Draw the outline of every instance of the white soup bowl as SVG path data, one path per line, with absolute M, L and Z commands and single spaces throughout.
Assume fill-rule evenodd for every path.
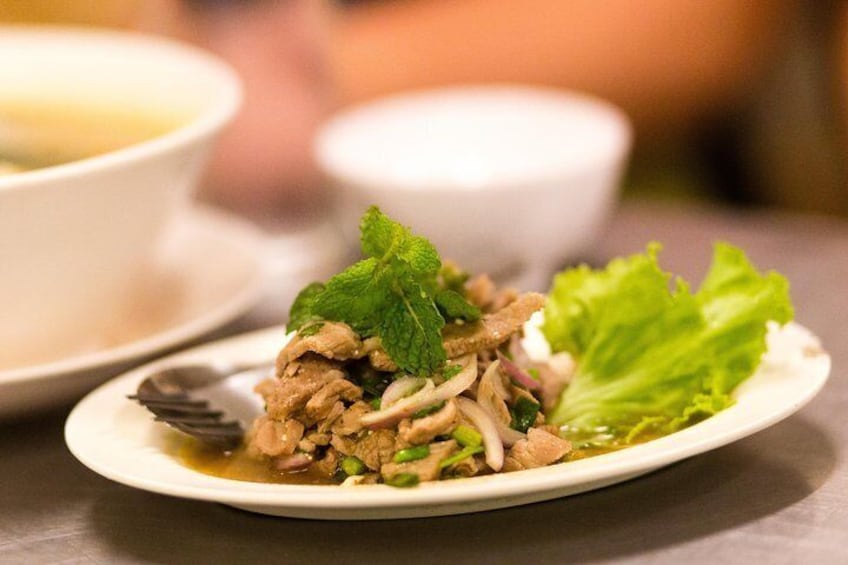
M 197 182 L 215 136 L 233 116 L 241 103 L 241 82 L 228 66 L 200 50 L 164 39 L 123 32 L 50 27 L 0 26 L 0 109 L 11 104 L 107 108 L 129 116 L 135 113 L 173 118 L 173 128 L 150 139 L 117 150 L 60 165 L 0 176 L 0 369 L 57 357 L 61 350 L 75 351 L 94 335 L 119 322 L 138 280 L 151 276 L 157 245 L 169 222 L 186 203 Z M 85 141 L 87 131 L 82 127 L 77 136 Z
M 444 258 L 452 258 L 470 272 L 489 272 L 495 279 L 531 289 L 546 289 L 553 271 L 587 250 L 597 237 L 614 204 L 631 144 L 631 124 L 621 110 L 602 100 L 574 92 L 521 86 L 483 86 L 450 88 L 392 96 L 339 112 L 324 124 L 315 142 L 315 158 L 334 189 L 340 226 L 351 244 L 356 241 L 357 219 L 371 203 L 433 241 Z

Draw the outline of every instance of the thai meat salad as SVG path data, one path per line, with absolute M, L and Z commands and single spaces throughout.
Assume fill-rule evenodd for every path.
M 567 460 L 573 450 L 614 449 L 682 429 L 732 404 L 732 390 L 754 372 L 764 351 L 768 322 L 786 323 L 792 315 L 786 279 L 775 273 L 759 274 L 740 250 L 724 243 L 716 246 L 712 269 L 696 293 L 658 268 L 658 245 L 650 245 L 646 253 L 612 261 L 605 270 L 596 271 L 584 266 L 557 274 L 549 295 L 498 288 L 484 275 L 470 277 L 454 265 L 442 262 L 432 245 L 372 207 L 361 220 L 362 260 L 324 283 L 313 283 L 301 291 L 291 308 L 289 329 L 295 332 L 277 355 L 275 376 L 259 384 L 256 389 L 265 401 L 265 414 L 256 420 L 247 436 L 247 453 L 280 473 L 312 472 L 339 484 L 384 484 L 406 487 L 429 481 L 537 468 Z M 540 329 L 549 349 L 542 358 L 526 353 L 522 339 L 532 316 L 543 316 Z

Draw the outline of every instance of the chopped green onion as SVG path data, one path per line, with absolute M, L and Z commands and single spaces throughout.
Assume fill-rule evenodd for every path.
M 440 469 L 444 469 L 461 461 L 469 457 L 484 451 L 483 445 L 478 445 L 476 446 L 467 446 L 457 453 L 451 456 L 446 458 L 440 462 L 439 467 Z
M 372 409 L 376 411 L 381 409 L 381 397 L 377 397 L 373 398 L 369 403 Z
M 475 447 L 480 446 L 482 442 L 482 438 L 481 434 L 471 427 L 464 425 L 458 425 L 451 434 L 451 437 L 464 447 Z
M 534 380 L 539 381 L 540 381 L 540 374 L 538 369 L 536 368 L 526 368 L 525 370 Z
M 401 463 L 423 459 L 431 453 L 428 445 L 421 445 L 399 450 L 394 454 L 393 461 L 396 463 Z
M 365 471 L 366 467 L 362 461 L 356 457 L 352 456 L 348 456 L 341 460 L 341 469 L 347 476 L 360 475 Z
M 423 408 L 414 413 L 411 417 L 411 419 L 418 419 L 436 412 L 440 410 L 444 407 L 445 403 L 444 401 Z
M 389 478 L 385 479 L 385 483 L 390 486 L 402 488 L 406 488 L 413 487 L 419 484 L 420 480 L 419 475 L 412 473 L 399 473 Z
M 539 404 L 521 395 L 510 409 L 510 413 L 512 417 L 510 427 L 520 432 L 525 433 L 533 424 L 540 409 Z
M 446 380 L 448 380 L 455 376 L 461 372 L 463 367 L 459 364 L 454 364 L 445 367 L 442 371 L 442 377 Z

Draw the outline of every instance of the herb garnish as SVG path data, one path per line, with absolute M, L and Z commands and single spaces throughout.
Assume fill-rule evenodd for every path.
M 434 246 L 427 239 L 412 234 L 410 230 L 387 217 L 375 205 L 367 210 L 360 223 L 361 248 L 365 258 L 333 277 L 325 284 L 313 283 L 301 291 L 291 308 L 289 329 L 296 330 L 313 320 L 331 320 L 345 322 L 363 337 L 378 336 L 386 352 L 401 369 L 412 374 L 423 375 L 435 373 L 445 364 L 446 356 L 440 333 L 446 322 L 459 319 L 473 322 L 481 316 L 479 309 L 468 303 L 460 293 L 440 283 L 441 260 Z

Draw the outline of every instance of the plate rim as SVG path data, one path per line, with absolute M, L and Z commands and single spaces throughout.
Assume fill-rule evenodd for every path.
M 233 252 L 252 260 L 254 272 L 249 280 L 225 302 L 182 323 L 177 323 L 151 333 L 141 338 L 114 346 L 83 353 L 52 361 L 0 370 L 0 387 L 23 382 L 28 383 L 98 369 L 131 361 L 163 350 L 204 334 L 229 322 L 258 302 L 264 289 L 266 274 L 262 258 L 266 241 L 260 230 L 232 214 L 201 204 L 195 204 L 188 207 L 174 219 L 173 225 L 178 225 L 186 217 L 196 233 L 213 233 L 227 240 Z
M 186 485 L 178 481 L 162 481 L 142 475 L 128 475 L 93 457 L 83 443 L 86 433 L 83 427 L 91 408 L 104 398 L 131 391 L 148 370 L 171 363 L 195 359 L 216 351 L 226 360 L 240 347 L 285 334 L 284 326 L 274 326 L 202 345 L 163 358 L 123 374 L 98 387 L 75 406 L 66 421 L 65 438 L 69 450 L 83 464 L 95 472 L 116 482 L 151 492 L 183 498 L 215 502 L 256 509 L 284 509 L 279 515 L 302 515 L 301 509 L 322 512 L 361 510 L 382 510 L 463 503 L 472 504 L 498 497 L 505 501 L 495 507 L 509 506 L 508 500 L 591 482 L 619 482 L 617 478 L 642 474 L 728 444 L 758 432 L 794 414 L 818 394 L 830 376 L 831 357 L 824 351 L 805 360 L 812 363 L 804 373 L 804 379 L 815 369 L 814 378 L 792 402 L 728 432 L 716 435 L 709 432 L 735 416 L 739 409 L 737 404 L 699 423 L 669 435 L 616 452 L 561 464 L 511 473 L 467 478 L 435 483 L 425 483 L 413 489 L 398 489 L 382 485 L 343 487 L 335 485 L 292 485 L 245 482 L 206 475 L 182 465 L 159 450 L 156 455 L 169 458 L 176 472 L 195 481 L 195 485 Z M 151 427 L 155 423 L 148 419 L 143 426 Z M 795 327 L 809 333 L 804 327 L 793 323 Z

